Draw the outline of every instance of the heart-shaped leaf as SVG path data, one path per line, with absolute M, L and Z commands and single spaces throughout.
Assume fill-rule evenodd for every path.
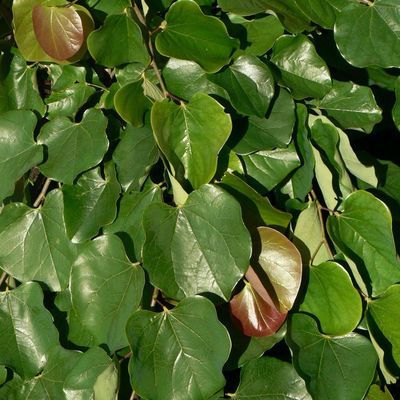
M 179 398 L 208 399 L 224 386 L 225 380 L 222 372 L 222 368 L 229 355 L 231 345 L 228 333 L 222 324 L 218 320 L 214 305 L 208 300 L 199 296 L 183 299 L 174 309 L 156 313 L 144 310 L 138 311 L 129 319 L 126 330 L 133 355 L 130 361 L 129 368 L 132 386 L 141 397 L 156 400 L 175 399 Z M 153 354 L 160 356 L 149 357 L 147 349 L 151 348 Z
M 311 400 L 311 396 L 307 391 L 305 382 L 297 373 L 293 366 L 288 363 L 272 357 L 263 357 L 259 359 L 251 361 L 242 368 L 240 378 L 240 383 L 236 391 L 232 396 L 233 399 L 243 400 L 246 399 L 262 399 L 267 398 L 271 400 Z
M 351 332 L 356 328 L 362 316 L 362 305 L 361 298 L 357 290 L 353 286 L 351 279 L 347 272 L 337 262 L 326 262 L 316 266 L 311 266 L 309 270 L 309 276 L 306 293 L 303 301 L 300 307 L 300 311 L 304 311 L 313 314 L 318 318 L 322 332 L 331 335 L 343 335 Z
M 35 210 L 22 203 L 12 203 L 6 206 L 0 215 L 0 264 L 3 270 L 22 282 L 37 280 L 45 283 L 52 291 L 59 291 L 67 287 L 71 265 L 75 257 L 75 247 L 69 240 L 66 233 L 63 211 L 63 199 L 61 191 L 57 190 L 48 194 L 44 206 Z
M 258 258 L 258 262 L 267 276 L 272 285 L 278 299 L 282 312 L 287 311 L 291 309 L 297 296 L 300 286 L 302 274 L 302 262 L 300 253 L 293 243 L 282 234 L 274 229 L 266 227 L 259 227 L 258 230 L 261 248 Z
M 240 113 L 246 115 L 255 115 L 261 118 L 265 115 L 274 94 L 274 82 L 272 74 L 268 67 L 255 56 L 240 56 L 228 68 L 216 74 L 208 76 L 211 81 L 225 89 L 234 108 Z
M 114 15 L 108 15 L 101 27 L 90 34 L 87 41 L 89 51 L 93 58 L 100 64 L 109 67 L 113 67 L 124 64 L 136 62 L 147 66 L 150 62 L 150 58 L 146 47 L 144 43 L 141 31 L 136 22 L 131 18 L 126 13 Z
M 33 134 L 37 121 L 36 116 L 31 111 L 15 110 L 0 114 L 0 174 L 1 178 L 0 191 L 0 201 L 12 194 L 14 190 L 15 182 L 28 170 L 42 161 L 43 157 L 43 151 L 42 147 L 37 145 L 33 138 Z
M 288 342 L 294 354 L 294 359 L 299 373 L 308 383 L 308 389 L 313 398 L 331 400 L 358 400 L 364 397 L 374 377 L 377 360 L 377 355 L 371 343 L 367 338 L 356 333 L 350 333 L 344 336 L 328 336 L 320 333 L 318 329 L 317 324 L 313 318 L 304 314 L 293 314 L 289 323 L 289 333 Z M 336 382 L 335 386 L 329 383 Z
M 0 293 L 0 334 L 3 339 L 0 344 L 0 363 L 9 367 L 23 378 L 31 378 L 37 374 L 44 366 L 48 358 L 49 351 L 54 347 L 59 345 L 58 338 L 58 333 L 53 323 L 51 315 L 43 305 L 43 293 L 38 283 L 31 282 L 22 285 L 13 290 Z M 29 342 L 26 342 L 26 337 L 29 337 Z
M 224 24 L 218 18 L 204 15 L 199 6 L 193 1 L 182 0 L 173 4 L 166 15 L 166 24 L 162 31 L 156 36 L 156 48 L 163 55 L 180 59 L 195 61 L 207 72 L 216 72 L 229 62 L 234 49 L 238 46 L 237 40 L 230 38 Z
M 295 36 L 283 35 L 275 43 L 271 60 L 280 70 L 283 84 L 291 89 L 292 94 L 294 98 L 299 99 L 310 97 L 321 98 L 330 91 L 332 84 L 329 70 L 325 62 L 317 53 L 314 46 L 306 36 L 302 35 Z
M 400 66 L 400 46 L 399 35 L 400 5 L 397 0 L 376 0 L 368 3 L 364 2 L 350 2 L 346 8 L 344 8 L 338 16 L 335 26 L 335 40 L 340 51 L 343 56 L 348 62 L 357 67 L 376 66 L 387 68 Z M 382 43 L 382 46 L 377 46 L 376 43 Z
M 107 119 L 99 109 L 87 109 L 84 114 L 81 122 L 77 123 L 72 123 L 68 118 L 62 117 L 55 118 L 43 126 L 38 137 L 38 143 L 43 144 L 48 148 L 48 157 L 44 163 L 40 166 L 41 171 L 47 176 L 57 180 L 68 184 L 72 184 L 77 175 L 82 172 L 97 165 L 102 159 L 108 148 L 109 144 L 105 132 L 107 124 Z
M 39 4 L 32 9 L 32 16 L 33 26 L 37 40 L 44 51 L 51 57 L 57 60 L 64 60 L 70 58 L 76 54 L 82 46 L 84 39 L 84 34 L 83 25 L 80 17 L 73 7 L 67 7 L 43 6 Z
M 381 294 L 391 285 L 400 281 L 400 263 L 397 258 L 392 229 L 392 222 L 390 212 L 384 203 L 366 191 L 356 191 L 346 198 L 342 204 L 343 210 L 341 214 L 328 217 L 327 226 L 330 237 L 345 254 L 356 263 L 359 272 L 366 286 L 373 296 Z
M 125 334 L 125 326 L 129 317 L 138 307 L 141 301 L 144 284 L 144 272 L 139 265 L 131 263 L 127 257 L 121 240 L 113 235 L 104 235 L 90 242 L 81 250 L 72 268 L 70 281 L 71 307 L 69 314 L 69 321 L 70 325 L 69 336 L 70 340 L 82 346 L 89 346 L 106 344 L 112 352 L 127 345 L 127 340 Z
M 117 212 L 117 201 L 119 197 L 120 186 L 116 178 L 115 168 L 113 164 L 105 164 L 105 179 L 101 176 L 101 172 L 99 168 L 89 171 L 81 176 L 75 185 L 63 185 L 64 204 L 65 202 L 64 214 L 68 235 L 73 242 L 83 242 L 90 239 L 96 235 L 101 227 L 111 223 L 115 219 Z
M 172 207 L 162 203 L 149 205 L 143 217 L 143 224 L 146 235 L 146 239 L 143 250 L 143 265 L 149 274 L 150 280 L 154 286 L 158 287 L 172 298 L 179 298 L 205 292 L 211 292 L 225 299 L 229 299 L 232 291 L 237 282 L 241 279 L 247 269 L 251 252 L 251 243 L 250 236 L 242 221 L 240 206 L 230 195 L 217 186 L 205 185 L 199 189 L 192 192 L 184 205 L 178 208 Z M 218 251 L 214 251 L 217 242 L 219 246 Z
M 257 275 L 251 266 L 247 272 L 245 285 L 241 291 L 233 297 L 229 304 L 232 317 L 234 321 L 245 335 L 258 337 L 274 335 L 282 325 L 286 318 L 286 312 L 281 312 Z
M 218 154 L 229 137 L 231 130 L 231 120 L 229 115 L 225 113 L 222 106 L 214 99 L 203 93 L 196 93 L 187 104 L 182 103 L 178 105 L 169 100 L 154 103 L 151 113 L 151 122 L 157 144 L 173 167 L 174 175 L 179 181 L 188 180 L 195 189 L 210 181 L 216 172 Z

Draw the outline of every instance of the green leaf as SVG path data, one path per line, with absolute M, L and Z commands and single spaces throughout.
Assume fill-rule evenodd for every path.
M 248 124 L 242 136 L 232 149 L 239 154 L 248 154 L 259 151 L 267 150 L 271 150 L 277 147 L 282 148 L 288 146 L 291 140 L 295 121 L 295 106 L 292 98 L 286 90 L 280 89 L 278 95 L 272 105 L 271 109 L 268 113 L 266 118 L 262 118 L 255 116 L 250 116 L 248 120 Z
M 385 346 L 392 356 L 398 367 L 400 367 L 400 341 L 399 310 L 398 306 L 400 298 L 400 285 L 393 285 L 386 290 L 383 295 L 378 298 L 368 302 L 367 316 L 368 320 L 372 318 L 380 332 L 382 333 L 388 342 L 389 343 Z
M 344 336 L 328 336 L 320 333 L 316 323 L 312 317 L 302 314 L 292 314 L 289 326 L 289 344 L 293 351 L 295 364 L 301 376 L 306 380 L 308 389 L 313 398 L 331 400 L 358 400 L 364 397 L 374 377 L 377 360 L 377 356 L 371 342 L 366 338 L 356 333 L 350 333 Z M 334 386 L 330 382 L 335 382 Z
M 317 53 L 313 44 L 306 36 L 302 35 L 293 36 L 285 35 L 279 38 L 275 43 L 271 60 L 280 69 L 282 83 L 290 89 L 294 98 L 299 99 L 310 97 L 321 98 L 331 90 L 332 84 L 329 70 L 325 62 Z
M 116 368 L 112 361 L 105 351 L 98 347 L 92 347 L 84 353 L 73 367 L 71 371 L 68 371 L 62 387 L 65 394 L 65 399 L 90 399 L 95 393 L 94 387 L 97 382 L 102 376 L 103 372 L 110 371 L 109 379 L 115 381 L 115 377 L 117 374 Z M 108 400 L 114 400 L 111 396 Z
M 315 202 L 309 202 L 308 207 L 299 213 L 294 231 L 294 235 L 293 242 L 299 250 L 302 256 L 303 265 L 317 265 L 332 258 L 329 248 L 324 237 L 324 226 L 319 215 L 318 206 Z
M 296 0 L 297 5 L 308 18 L 317 24 L 327 29 L 333 29 L 337 17 L 341 10 L 349 4 L 348 0 Z
M 378 66 L 386 68 L 400 66 L 400 48 L 399 31 L 400 5 L 397 0 L 376 0 L 372 3 L 368 4 L 357 2 L 350 2 L 347 7 L 342 10 L 337 19 L 335 26 L 335 40 L 340 52 L 349 63 L 357 67 Z M 376 45 L 378 43 L 383 45 Z
M 272 10 L 276 13 L 287 30 L 294 33 L 297 33 L 310 28 L 309 22 L 310 22 L 306 15 L 300 10 L 296 0 L 286 0 L 283 2 L 280 0 L 249 0 L 245 2 L 238 0 L 218 0 L 218 3 L 223 10 L 232 13 L 245 16 L 257 14 L 268 10 Z
M 325 110 L 330 117 L 337 121 L 342 128 L 356 128 L 362 129 L 369 134 L 375 125 L 382 120 L 382 109 L 377 105 L 372 91 L 369 87 L 357 85 L 351 82 L 341 82 L 334 80 L 332 90 L 324 96 L 322 100 L 316 103 L 319 108 Z
M 308 312 L 317 317 L 320 323 L 321 331 L 326 334 L 339 336 L 352 332 L 357 326 L 362 316 L 362 305 L 361 298 L 357 290 L 353 287 L 351 279 L 347 272 L 337 262 L 325 262 L 317 266 L 311 266 L 309 270 L 309 278 L 304 299 L 300 307 L 300 311 Z
M 115 14 L 121 14 L 131 5 L 130 0 L 115 0 L 111 2 L 107 0 L 86 0 L 85 2 L 90 8 L 94 13 L 110 15 Z
M 43 305 L 43 293 L 38 283 L 32 282 L 23 284 L 16 289 L 0 293 L 0 332 L 2 339 L 0 343 L 0 363 L 9 367 L 23 378 L 30 378 L 35 376 L 43 367 L 48 359 L 50 350 L 54 347 L 58 346 L 58 333 L 53 323 L 51 315 Z
M 188 104 L 181 103 L 180 106 L 169 100 L 154 103 L 151 113 L 151 122 L 156 142 L 172 166 L 174 175 L 179 181 L 188 180 L 195 189 L 210 181 L 216 172 L 218 154 L 231 133 L 231 123 L 230 116 L 224 113 L 223 107 L 208 95 L 202 93 L 198 93 L 191 98 Z
M 37 68 L 32 66 L 28 66 L 25 60 L 15 48 L 10 51 L 0 56 L 0 112 L 22 109 L 35 111 L 42 116 L 45 114 L 45 106 L 38 91 L 37 78 Z
M 144 283 L 144 272 L 138 264 L 132 264 L 126 256 L 122 241 L 114 235 L 105 235 L 95 239 L 82 248 L 72 268 L 70 281 L 71 303 L 71 308 L 69 312 L 69 320 L 70 326 L 69 339 L 80 346 L 90 346 L 106 344 L 112 352 L 128 345 L 125 333 L 125 326 L 129 317 L 140 305 Z
M 0 366 L 0 386 L 4 384 L 6 382 L 7 378 L 7 371 L 6 367 L 2 366 Z
M 259 246 L 258 263 L 266 275 L 272 287 L 279 304 L 282 311 L 287 311 L 291 309 L 297 296 L 300 286 L 302 274 L 302 267 L 301 256 L 298 250 L 291 241 L 278 231 L 268 227 L 258 227 L 259 239 Z
M 139 190 L 147 177 L 150 169 L 159 159 L 159 153 L 149 124 L 145 124 L 143 128 L 136 128 L 128 124 L 126 127 L 124 135 L 113 152 L 113 160 L 116 165 L 118 175 L 118 179 L 124 191 L 133 190 Z
M 12 7 L 14 31 L 15 40 L 24 59 L 28 61 L 53 61 L 57 62 L 44 51 L 37 40 L 33 26 L 32 10 L 36 5 L 55 6 L 60 6 L 66 4 L 65 0 L 19 0 L 14 2 Z
M 207 399 L 224 386 L 225 380 L 222 372 L 222 368 L 229 355 L 231 345 L 228 333 L 222 324 L 218 321 L 214 306 L 210 301 L 200 296 L 185 299 L 173 309 L 157 313 L 141 310 L 133 314 L 127 325 L 127 334 L 133 355 L 130 361 L 129 368 L 132 386 L 141 397 L 156 400 L 164 400 L 182 398 Z M 154 356 L 149 357 L 149 349 Z
M 354 190 L 352 182 L 338 149 L 339 136 L 336 127 L 330 124 L 323 123 L 321 119 L 310 116 L 311 135 L 313 142 L 320 153 L 322 161 L 330 171 L 332 175 L 332 186 L 336 193 L 341 195 L 343 198 L 348 196 Z
M 166 23 L 162 31 L 157 35 L 155 44 L 158 52 L 165 56 L 194 61 L 198 63 L 202 68 L 208 72 L 215 72 L 221 69 L 225 65 L 229 63 L 232 53 L 238 45 L 237 40 L 229 37 L 225 26 L 218 18 L 210 16 L 204 15 L 200 8 L 195 2 L 191 1 L 182 0 L 173 4 L 166 15 Z
M 93 387 L 94 397 L 97 400 L 116 400 L 118 395 L 119 381 L 119 375 L 115 365 L 111 363 L 98 377 Z
M 208 79 L 208 75 L 198 64 L 193 61 L 181 60 L 173 58 L 170 58 L 162 71 L 164 80 L 169 91 L 175 95 L 185 100 L 190 100 L 192 96 L 198 92 L 202 92 L 208 94 L 216 94 L 223 98 L 227 97 L 225 90 L 212 82 Z
M 144 81 L 140 80 L 135 82 L 131 82 L 122 87 L 115 93 L 114 102 L 115 109 L 122 118 L 133 126 L 136 127 L 141 127 L 144 123 L 144 113 L 151 108 L 152 103 L 148 97 L 144 95 L 143 82 Z
M 376 384 L 372 384 L 365 398 L 365 400 L 393 400 L 393 398 L 386 386 L 382 392 L 381 388 Z
M 84 83 L 86 80 L 86 69 L 82 66 L 72 65 L 48 64 L 49 79 L 51 80 L 51 86 L 52 92 L 61 92 L 72 86 L 75 83 Z
M 50 7 L 39 4 L 32 9 L 32 19 L 35 35 L 42 49 L 51 57 L 59 61 L 65 60 L 74 56 L 80 49 L 84 41 L 84 33 L 82 21 L 79 15 L 76 11 L 73 6 L 69 7 Z
M 157 185 L 143 192 L 133 191 L 126 192 L 122 197 L 119 207 L 118 215 L 114 222 L 106 227 L 104 228 L 105 233 L 115 233 L 124 241 L 128 256 L 134 260 L 141 260 L 142 256 L 142 251 L 145 240 L 145 233 L 142 224 L 143 214 L 149 204 L 157 202 L 162 202 L 162 194 L 161 190 Z
M 225 89 L 228 94 L 232 106 L 240 113 L 246 115 L 255 115 L 261 118 L 266 113 L 270 103 L 274 94 L 274 82 L 272 74 L 267 66 L 255 56 L 240 56 L 235 62 L 220 73 L 208 76 L 211 81 Z
M 67 287 L 71 265 L 75 257 L 75 248 L 67 237 L 63 214 L 63 200 L 61 191 L 57 190 L 47 194 L 44 206 L 35 210 L 22 203 L 11 203 L 5 207 L 0 215 L 0 264 L 3 270 L 22 282 L 33 280 L 44 282 L 52 291 L 59 291 Z
M 111 223 L 115 219 L 117 212 L 117 201 L 119 197 L 120 186 L 116 178 L 115 167 L 110 163 L 105 165 L 104 173 L 105 179 L 102 177 L 100 167 L 85 173 L 80 177 L 75 185 L 64 185 L 62 189 L 64 198 L 64 215 L 68 235 L 73 242 L 83 242 L 90 239 L 96 235 L 100 228 Z
M 354 261 L 370 293 L 374 296 L 381 294 L 391 285 L 400 281 L 400 263 L 397 258 L 392 229 L 392 222 L 390 212 L 386 205 L 370 193 L 361 190 L 353 193 L 345 199 L 342 205 L 343 211 L 340 215 L 328 216 L 327 227 L 330 236 L 335 243 L 348 257 Z
M 229 299 L 232 291 L 237 282 L 241 279 L 247 269 L 251 252 L 251 245 L 250 236 L 242 221 L 240 206 L 232 197 L 217 186 L 205 185 L 190 194 L 184 206 L 177 208 L 162 203 L 149 205 L 144 215 L 143 224 L 146 235 L 146 239 L 143 250 L 143 264 L 149 275 L 151 283 L 173 298 L 181 298 L 199 293 L 208 292 L 213 293 L 225 299 Z M 218 252 L 215 251 L 215 243 L 218 243 Z
M 246 19 L 233 14 L 229 14 L 229 18 L 233 24 L 238 25 L 238 27 L 233 26 L 234 32 L 239 31 L 242 26 L 245 30 L 244 45 L 243 47 L 243 43 L 240 49 L 236 50 L 235 56 L 244 55 L 262 56 L 264 54 L 273 47 L 274 41 L 284 33 L 284 28 L 277 17 L 273 15 L 267 15 L 267 16 L 251 20 Z
M 305 382 L 297 373 L 293 366 L 286 362 L 268 356 L 259 359 L 251 361 L 242 368 L 240 376 L 240 383 L 236 391 L 232 396 L 233 399 L 246 399 L 261 400 L 267 398 L 271 400 L 290 400 L 294 399 L 311 400 L 311 397 L 307 391 Z
M 393 105 L 392 113 L 392 117 L 395 124 L 398 130 L 400 131 L 400 79 L 399 77 L 396 81 L 395 87 L 396 101 L 394 107 Z
M 48 107 L 47 112 L 47 119 L 53 119 L 59 117 L 74 117 L 81 107 L 86 103 L 90 96 L 95 93 L 95 89 L 82 82 L 83 83 L 75 83 L 70 86 L 59 91 L 54 91 L 54 87 L 50 96 L 45 101 Z
M 269 191 L 284 180 L 293 170 L 300 166 L 300 161 L 298 155 L 293 146 L 291 146 L 286 149 L 279 149 L 268 151 L 262 151 L 247 155 L 241 156 L 245 165 L 247 174 L 264 186 Z
M 227 172 L 222 179 L 219 185 L 239 201 L 242 208 L 243 215 L 243 219 L 249 229 L 262 225 L 267 225 L 278 226 L 286 228 L 291 220 L 292 216 L 288 213 L 283 212 L 272 206 L 268 198 L 262 196 L 237 176 Z
M 55 118 L 43 126 L 38 137 L 38 143 L 46 146 L 48 150 L 48 157 L 44 163 L 40 166 L 41 171 L 47 176 L 67 184 L 72 184 L 77 175 L 82 172 L 97 165 L 102 159 L 108 148 L 108 141 L 105 132 L 107 124 L 107 119 L 100 110 L 94 109 L 89 109 L 85 111 L 82 120 L 78 123 L 73 123 L 68 118 L 62 117 Z
M 0 114 L 0 174 L 1 178 L 0 193 L 0 201 L 12 194 L 14 190 L 15 182 L 28 170 L 41 162 L 43 158 L 43 152 L 42 147 L 37 145 L 33 139 L 33 135 L 37 120 L 36 116 L 30 111 L 19 110 L 15 110 Z
M 109 67 L 114 67 L 123 64 L 137 62 L 147 66 L 150 62 L 150 57 L 143 40 L 141 31 L 136 22 L 125 14 L 108 15 L 101 27 L 90 34 L 87 41 L 88 49 L 90 53 L 97 63 Z
M 312 148 L 310 141 L 310 136 L 307 123 L 308 119 L 308 115 L 307 108 L 302 104 L 297 104 L 296 108 L 297 130 L 295 140 L 298 151 L 298 155 L 302 165 L 297 169 L 294 172 L 291 179 L 291 184 L 293 192 L 293 197 L 297 198 L 303 201 L 306 196 L 312 189 L 313 185 L 315 160 L 314 159 Z

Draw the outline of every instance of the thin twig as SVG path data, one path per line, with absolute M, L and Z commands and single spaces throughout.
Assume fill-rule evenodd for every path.
M 140 9 L 134 0 L 132 0 L 132 7 L 139 21 L 143 26 L 147 30 L 148 36 L 147 46 L 152 60 L 150 64 L 154 71 L 156 75 L 160 85 L 160 87 L 163 93 L 164 97 L 169 97 L 170 95 L 168 91 L 165 86 L 162 76 L 158 67 L 155 60 L 155 51 L 152 42 L 152 32 L 149 31 L 147 26 L 146 21 Z
M 157 302 L 158 294 L 159 294 L 159 290 L 158 288 L 154 288 L 153 294 L 152 295 L 152 299 L 150 305 L 151 308 L 154 308 L 156 306 Z
M 3 272 L 0 278 L 0 288 L 6 279 L 8 275 L 6 272 Z
M 137 399 L 136 394 L 137 393 L 133 390 L 129 400 L 133 400 Z
M 37 208 L 43 201 L 47 192 L 52 181 L 52 179 L 51 178 L 47 178 L 43 186 L 41 191 L 35 201 L 33 205 L 34 208 Z
M 131 351 L 126 354 L 120 359 L 119 360 L 120 365 L 123 362 L 127 359 L 131 357 L 132 356 L 132 352 Z

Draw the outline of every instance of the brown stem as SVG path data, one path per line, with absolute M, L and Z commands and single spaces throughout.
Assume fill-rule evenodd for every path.
M 41 191 L 35 201 L 33 205 L 34 208 L 37 208 L 43 201 L 47 192 L 52 181 L 51 178 L 47 178 L 43 186 Z
M 152 293 L 152 298 L 150 306 L 152 308 L 154 308 L 157 303 L 158 293 L 159 295 L 159 290 L 158 288 L 154 288 L 153 295 Z
M 150 64 L 154 71 L 156 75 L 160 85 L 160 87 L 165 97 L 169 97 L 170 95 L 165 86 L 162 76 L 158 67 L 155 60 L 155 52 L 152 41 L 152 32 L 150 32 L 147 26 L 146 21 L 140 9 L 134 0 L 132 0 L 132 7 L 135 13 L 135 14 L 139 21 L 147 31 L 148 35 L 148 39 L 147 44 L 146 42 L 152 60 Z
M 120 359 L 119 360 L 120 365 L 121 363 L 132 356 L 132 352 L 131 351 L 126 354 Z

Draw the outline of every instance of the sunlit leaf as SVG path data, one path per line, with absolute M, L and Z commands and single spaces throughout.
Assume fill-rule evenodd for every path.
M 143 310 L 138 311 L 129 319 L 126 331 L 133 354 L 130 362 L 129 369 L 132 384 L 137 393 L 142 397 L 157 400 L 161 400 L 181 398 L 207 399 L 224 386 L 225 380 L 222 372 L 222 368 L 229 355 L 231 345 L 228 333 L 218 320 L 214 306 L 210 301 L 200 296 L 186 298 L 172 310 L 165 309 L 161 314 Z M 160 357 L 149 357 L 147 349 L 151 348 L 154 355 L 160 355 Z

